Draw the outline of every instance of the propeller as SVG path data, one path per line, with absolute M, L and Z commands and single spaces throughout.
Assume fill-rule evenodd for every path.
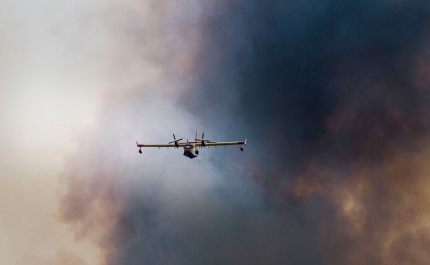
M 183 141 L 183 138 L 179 139 L 176 139 L 175 135 L 173 134 L 174 141 L 169 142 L 169 144 L 174 143 L 175 143 L 175 147 L 178 148 L 179 147 L 179 143 L 182 139 Z
M 202 139 L 196 139 L 196 140 L 201 142 L 202 143 L 202 147 L 205 147 L 206 145 L 206 143 L 211 142 L 211 141 L 204 138 L 204 133 L 202 133 Z

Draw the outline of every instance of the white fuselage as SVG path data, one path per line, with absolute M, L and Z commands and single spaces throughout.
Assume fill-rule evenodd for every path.
M 198 156 L 199 151 L 197 146 L 190 145 L 192 144 L 188 144 L 183 147 L 184 148 L 184 152 L 183 155 L 192 159 Z

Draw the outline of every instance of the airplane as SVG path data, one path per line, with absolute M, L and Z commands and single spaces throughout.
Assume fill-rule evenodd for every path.
M 195 138 L 195 142 L 188 142 L 184 143 L 180 142 L 183 138 L 177 140 L 174 134 L 173 135 L 174 140 L 166 144 L 139 144 L 136 140 L 136 144 L 139 149 L 139 153 L 142 154 L 142 147 L 171 147 L 176 148 L 183 147 L 184 151 L 183 155 L 191 159 L 198 157 L 199 153 L 198 148 L 215 146 L 236 145 L 241 145 L 240 150 L 244 152 L 244 146 L 247 140 L 242 141 L 222 142 L 211 141 L 204 138 L 204 133 L 202 134 L 202 138 L 198 140 L 198 133 L 196 130 Z

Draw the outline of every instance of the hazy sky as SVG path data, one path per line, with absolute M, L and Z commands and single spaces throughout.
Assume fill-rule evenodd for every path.
M 84 241 L 76 242 L 72 231 L 59 221 L 59 202 L 65 187 L 58 177 L 64 167 L 67 155 L 82 154 L 78 145 L 79 139 L 99 123 L 98 119 L 107 94 L 117 90 L 125 94 L 137 86 L 158 82 L 160 67 L 145 56 L 156 58 L 163 53 L 163 44 L 154 26 L 158 25 L 156 14 L 150 14 L 154 11 L 147 2 L 101 1 L 56 1 L 2 1 L 1 6 L 0 76 L 1 90 L 0 134 L 1 150 L 0 168 L 1 210 L 0 221 L 1 239 L 0 260 L 5 264 L 87 264 L 80 259 L 90 264 L 99 264 L 100 254 L 98 247 L 88 244 Z M 146 46 L 140 48 L 134 33 L 145 35 Z M 137 137 L 129 140 L 131 150 Z
M 265 1 L 118 1 L 2 1 L 0 2 L 0 262 L 5 264 L 91 265 L 150 264 L 428 264 L 430 260 L 430 177 L 429 159 L 430 99 L 430 5 L 425 1 Z M 196 128 L 210 140 L 249 140 L 244 153 L 235 147 L 203 149 L 199 158 L 191 160 L 182 156 L 182 149 L 144 149 L 140 156 L 134 142 L 170 142 L 174 132 L 177 137 L 193 139 Z

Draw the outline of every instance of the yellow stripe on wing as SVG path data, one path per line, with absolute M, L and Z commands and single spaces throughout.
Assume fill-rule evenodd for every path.
M 235 141 L 233 142 L 208 142 L 204 145 L 209 146 L 214 146 L 231 145 L 241 145 L 246 143 L 243 141 Z
M 138 147 L 175 147 L 175 145 L 173 144 L 137 144 Z M 180 143 L 179 146 L 182 146 Z

